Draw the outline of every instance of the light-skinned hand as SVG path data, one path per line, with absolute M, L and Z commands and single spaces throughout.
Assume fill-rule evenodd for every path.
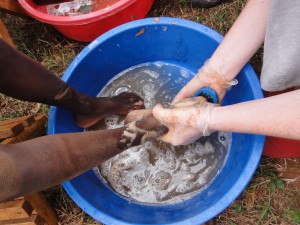
M 227 89 L 231 87 L 232 85 L 236 85 L 237 84 L 237 80 L 227 81 L 223 76 L 221 71 L 217 65 L 211 64 L 210 64 L 208 60 L 201 68 L 198 72 L 180 91 L 175 97 L 172 102 L 172 104 L 176 103 L 183 99 L 187 98 L 191 98 L 194 95 L 203 87 L 209 87 L 213 89 L 217 92 L 219 99 L 219 103 L 221 103 L 226 93 Z
M 211 112 L 213 108 L 218 105 L 208 103 L 204 97 L 200 96 L 200 97 L 191 98 L 182 100 L 174 104 L 169 108 L 164 108 L 160 103 L 154 107 L 152 112 L 155 118 L 161 123 L 168 127 L 168 131 L 169 132 L 158 138 L 160 140 L 171 144 L 175 146 L 182 145 L 186 145 L 191 143 L 195 141 L 202 136 L 208 136 L 212 132 L 208 128 Z

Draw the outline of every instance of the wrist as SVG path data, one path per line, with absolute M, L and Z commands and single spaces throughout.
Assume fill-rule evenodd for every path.
M 235 79 L 235 78 L 242 69 L 243 68 L 245 64 L 243 60 L 241 62 L 236 59 L 228 58 L 227 57 L 225 58 L 223 57 L 224 53 L 219 53 L 215 52 L 213 56 L 207 61 L 208 66 L 211 68 L 218 68 L 219 73 L 222 75 L 223 80 L 227 83 L 231 84 L 230 86 L 237 84 L 237 82 Z
M 237 118 L 233 111 L 232 105 L 228 105 L 230 106 L 218 106 L 214 107 L 211 113 L 211 117 L 209 125 L 208 124 L 209 129 L 216 131 L 229 131 L 227 132 L 237 131 L 237 126 L 238 126 L 236 122 Z
M 208 124 L 208 129 L 212 131 L 220 130 L 220 127 L 218 125 L 218 115 L 220 115 L 220 110 L 223 108 L 220 106 L 216 106 L 211 110 L 210 119 L 210 120 Z
M 194 117 L 198 118 L 200 114 L 201 115 L 199 119 L 197 121 L 197 126 L 200 132 L 202 132 L 203 137 L 204 136 L 209 136 L 212 132 L 216 131 L 210 128 L 210 127 L 212 112 L 217 105 L 212 103 L 208 103 L 203 97 L 203 102 L 196 106 L 197 109 L 195 114 L 196 116 Z
M 198 74 L 202 75 L 202 72 L 204 76 L 203 76 L 198 79 L 202 79 L 202 83 L 216 91 L 219 97 L 221 103 L 226 93 L 226 92 L 232 85 L 236 85 L 238 83 L 237 80 L 227 79 L 224 75 L 222 69 L 224 67 L 220 67 L 220 64 L 217 62 L 212 60 L 208 60 L 203 67 L 199 70 Z

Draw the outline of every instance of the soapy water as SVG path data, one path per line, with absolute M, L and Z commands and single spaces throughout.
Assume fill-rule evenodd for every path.
M 96 175 L 121 195 L 140 202 L 146 203 L 165 204 L 176 203 L 191 198 L 205 188 L 219 172 L 225 162 L 231 143 L 231 133 L 225 132 L 216 132 L 208 137 L 203 137 L 191 144 L 186 146 L 179 146 L 175 147 L 160 141 L 152 140 L 136 147 L 132 147 L 94 168 Z M 163 103 L 167 107 L 178 92 L 194 75 L 194 73 L 180 66 L 174 64 L 162 62 L 156 62 L 142 64 L 128 69 L 115 76 L 100 92 L 99 96 L 114 96 L 125 91 L 129 92 L 133 92 L 139 95 L 144 99 L 146 108 L 152 108 L 156 103 Z M 113 129 L 124 125 L 124 117 L 116 115 L 105 117 L 104 122 L 102 122 L 91 129 Z
M 70 1 L 57 4 L 52 4 L 47 6 L 47 13 L 51 15 L 58 16 L 74 16 L 81 15 L 97 11 L 102 9 L 106 9 L 109 10 L 109 7 L 113 4 L 119 1 L 120 0 L 74 0 Z

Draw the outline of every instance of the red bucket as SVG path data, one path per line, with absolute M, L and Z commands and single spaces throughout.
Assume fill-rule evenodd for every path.
M 263 153 L 264 156 L 268 156 L 274 158 L 293 158 L 300 157 L 300 141 L 298 140 L 293 140 L 275 137 L 272 137 L 268 136 L 267 135 Z M 283 91 L 273 92 L 264 92 L 265 97 L 269 97 L 295 90 L 297 88 L 290 88 Z
M 47 6 L 39 6 L 35 4 L 32 0 L 19 0 L 19 2 L 25 11 L 34 18 L 42 22 L 50 24 L 54 27 L 65 36 L 69 38 L 74 39 L 79 41 L 90 42 L 102 34 L 111 29 L 124 23 L 139 19 L 144 18 L 149 11 L 154 1 L 155 0 L 120 0 L 113 4 L 108 7 L 100 9 L 97 11 L 85 14 L 73 16 L 59 16 L 51 15 L 47 13 Z

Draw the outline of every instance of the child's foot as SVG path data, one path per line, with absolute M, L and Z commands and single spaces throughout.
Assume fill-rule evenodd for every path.
M 147 133 L 156 132 L 158 136 L 162 135 L 163 133 L 167 132 L 167 127 L 166 127 L 162 124 L 160 124 L 158 120 L 154 117 L 152 113 L 152 109 L 144 109 L 140 110 L 136 110 L 131 112 L 126 116 L 125 120 L 125 124 L 130 124 L 134 123 L 134 126 L 141 131 Z
M 132 110 L 135 110 L 144 108 L 143 100 L 137 95 L 133 93 L 124 92 L 116 96 L 110 98 L 104 97 L 95 98 L 93 102 L 91 102 L 91 112 L 88 114 L 79 114 L 75 115 L 75 120 L 77 125 L 83 128 L 86 128 L 93 125 L 105 117 L 111 115 L 116 114 L 125 115 Z
M 152 114 L 152 110 L 146 110 L 136 110 L 130 113 L 129 112 L 129 117 L 130 118 L 126 117 L 125 121 L 129 123 L 126 125 L 126 129 L 120 140 L 119 144 L 119 148 L 124 149 L 131 147 L 129 146 L 134 146 L 142 144 L 149 140 L 155 139 L 164 134 L 168 131 L 167 127 L 166 127 L 158 122 Z

